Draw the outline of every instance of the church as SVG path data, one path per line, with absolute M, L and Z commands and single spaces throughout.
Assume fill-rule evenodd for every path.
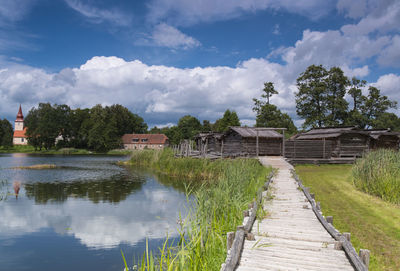
M 26 145 L 28 144 L 26 134 L 26 127 L 24 127 L 24 119 L 22 111 L 21 104 L 19 108 L 19 109 L 15 122 L 13 138 L 13 144 L 16 145 Z

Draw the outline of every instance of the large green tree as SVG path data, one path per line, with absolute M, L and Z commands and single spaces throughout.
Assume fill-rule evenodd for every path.
M 186 115 L 179 119 L 178 124 L 177 126 L 181 133 L 182 139 L 191 139 L 202 130 L 202 126 L 200 122 L 197 118 L 194 117 L 189 115 Z
M 229 128 L 231 126 L 238 126 L 242 125 L 240 123 L 239 117 L 238 117 L 236 112 L 231 110 L 227 109 L 224 113 L 223 117 L 217 120 L 216 121 L 213 126 L 213 130 L 217 132 L 226 132 Z
M 327 101 L 326 97 L 327 89 L 326 80 L 328 76 L 328 71 L 321 65 L 318 66 L 314 65 L 310 65 L 297 79 L 298 92 L 296 94 L 296 110 L 298 115 L 305 120 L 303 126 L 306 127 L 324 127 L 327 111 Z
M 379 89 L 370 85 L 369 89 L 368 97 L 364 98 L 365 102 L 361 109 L 362 114 L 366 121 L 366 126 L 361 128 L 376 128 L 376 122 L 380 119 L 382 119 L 382 115 L 388 111 L 388 110 L 393 108 L 397 108 L 397 102 L 389 100 L 387 96 L 381 94 Z
M 325 126 L 338 126 L 343 125 L 347 117 L 348 112 L 348 103 L 345 99 L 346 91 L 347 86 L 349 85 L 349 81 L 340 68 L 336 67 L 332 67 L 328 72 L 328 75 L 326 79 L 326 116 L 324 122 Z
M 0 118 L 0 146 L 7 148 L 11 147 L 13 143 L 13 128 L 10 122 L 6 119 L 1 120 Z
M 297 132 L 297 129 L 293 122 L 291 118 L 287 113 L 283 113 L 274 105 L 270 103 L 269 99 L 272 94 L 278 94 L 278 91 L 275 90 L 273 83 L 269 82 L 264 84 L 264 92 L 270 93 L 270 95 L 264 94 L 261 97 L 267 100 L 265 102 L 263 99 L 259 100 L 253 97 L 254 104 L 253 111 L 256 112 L 256 127 L 286 128 L 288 133 L 289 134 L 293 134 Z

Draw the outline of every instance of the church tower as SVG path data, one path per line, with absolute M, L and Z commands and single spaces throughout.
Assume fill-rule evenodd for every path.
M 26 134 L 25 136 L 26 130 L 26 129 L 24 126 L 24 119 L 22 111 L 21 104 L 16 118 L 14 127 L 13 144 L 16 145 L 27 145 Z

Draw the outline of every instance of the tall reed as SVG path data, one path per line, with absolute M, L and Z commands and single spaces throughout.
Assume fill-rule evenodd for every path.
M 370 194 L 377 196 L 388 202 L 399 204 L 400 202 L 400 153 L 396 151 L 387 149 L 380 149 L 369 153 L 361 159 L 357 160 L 353 167 L 353 184 L 359 189 Z
M 226 233 L 235 230 L 242 222 L 242 212 L 256 195 L 258 189 L 265 181 L 270 169 L 265 168 L 256 159 L 243 159 L 210 161 L 205 159 L 175 158 L 170 150 L 159 152 L 149 151 L 137 154 L 132 157 L 132 163 L 150 166 L 166 173 L 182 176 L 188 175 L 188 178 L 205 180 L 199 188 L 193 191 L 194 197 L 193 205 L 189 207 L 189 213 L 180 229 L 179 241 L 166 240 L 164 246 L 157 252 L 145 251 L 141 261 L 138 265 L 138 270 L 219 270 L 226 257 Z

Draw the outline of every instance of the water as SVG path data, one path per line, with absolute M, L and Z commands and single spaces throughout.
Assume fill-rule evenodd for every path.
M 147 237 L 151 249 L 155 250 L 162 245 L 166 235 L 177 236 L 179 213 L 185 214 L 186 197 L 181 187 L 173 187 L 171 181 L 163 177 L 137 169 L 128 169 L 114 164 L 124 157 L 97 156 L 35 156 L 23 154 L 0 154 L 0 200 L 0 231 L 0 270 L 123 270 L 122 249 L 130 266 L 134 257 L 138 258 L 145 249 Z M 37 170 L 14 169 L 19 166 L 28 166 L 37 164 L 54 164 L 59 166 L 55 169 Z M 21 183 L 18 198 L 15 194 L 14 187 Z

